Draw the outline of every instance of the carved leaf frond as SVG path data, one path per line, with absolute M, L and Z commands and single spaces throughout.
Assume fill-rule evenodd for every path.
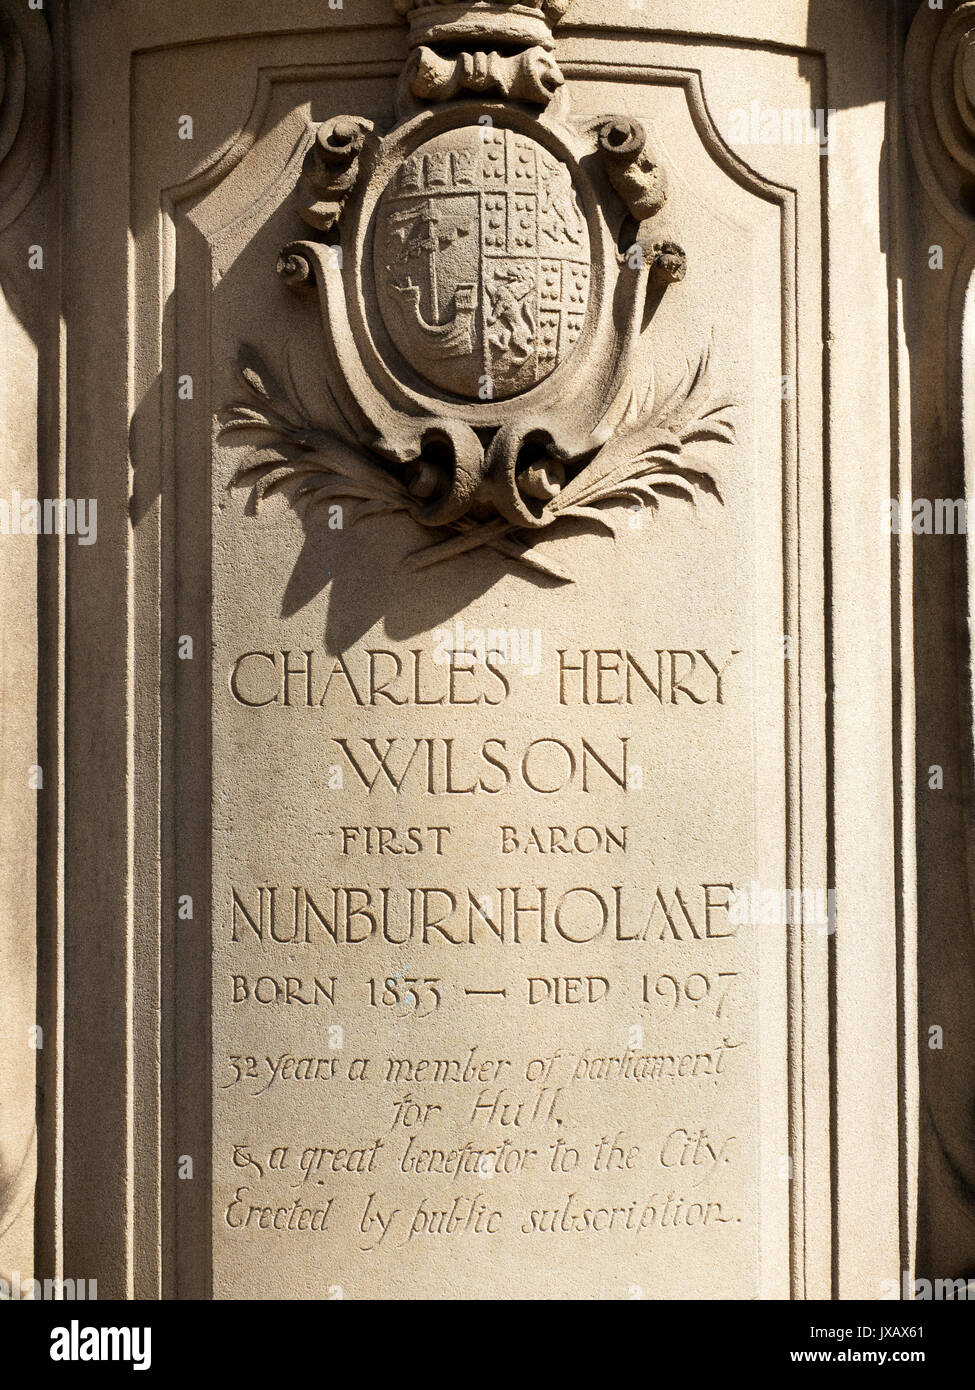
M 221 434 L 232 430 L 252 428 L 276 431 L 284 422 L 269 413 L 265 413 L 243 404 L 234 404 L 219 411 L 216 415 L 222 426 Z
M 332 438 L 314 457 L 320 463 L 322 471 L 338 476 L 356 489 L 354 495 L 404 502 L 408 501 L 408 493 L 401 482 L 363 452 L 350 446 L 337 438 Z
M 314 508 L 338 499 L 349 505 L 351 521 L 412 510 L 415 502 L 402 481 L 357 441 L 357 432 L 334 390 L 325 382 L 327 423 L 315 426 L 308 416 L 296 384 L 290 354 L 286 354 L 284 388 L 253 347 L 243 345 L 236 368 L 249 397 L 219 411 L 220 435 L 239 430 L 268 432 L 277 442 L 249 449 L 229 486 L 250 488 L 252 509 L 276 493 L 290 493 L 291 505 Z M 704 349 L 695 367 L 688 363 L 682 379 L 661 404 L 655 404 L 653 376 L 629 382 L 619 429 L 586 463 L 547 506 L 546 520 L 571 519 L 589 523 L 615 537 L 617 529 L 601 508 L 623 502 L 658 510 L 663 497 L 676 497 L 695 503 L 702 494 L 724 501 L 710 465 L 684 455 L 687 444 L 738 442 L 732 413 L 737 403 L 708 394 L 710 347 Z M 410 557 L 410 568 L 422 569 L 484 546 L 551 578 L 569 583 L 571 576 L 532 550 L 538 535 L 522 536 L 517 526 L 500 520 L 478 524 L 465 517 L 445 529 L 448 538 L 436 540 Z
M 314 494 L 316 500 L 330 500 L 336 498 L 347 498 L 368 499 L 373 495 L 364 487 L 334 474 L 324 474 L 319 471 L 315 477 L 301 483 L 295 493 L 295 498 L 305 498 Z
M 285 386 L 288 393 L 288 398 L 298 418 L 305 422 L 310 424 L 310 417 L 305 407 L 296 382 L 292 359 L 293 342 L 289 342 L 285 352 Z
M 732 420 L 725 414 L 735 408 L 735 401 L 723 401 L 713 407 L 703 415 L 681 430 L 680 437 L 683 444 L 707 441 L 733 444 L 737 442 L 736 428 Z
M 666 421 L 677 420 L 679 415 L 692 395 L 695 384 L 700 378 L 702 367 L 705 372 L 710 350 L 707 346 L 703 351 L 696 372 L 689 363 L 685 363 L 685 371 L 683 376 L 667 397 L 653 407 L 651 414 L 655 422 L 660 423 Z
M 360 502 L 354 509 L 353 521 L 357 523 L 366 518 L 392 514 L 405 509 L 406 503 L 401 504 L 387 501 L 373 499 Z
M 724 498 L 719 485 L 713 474 L 703 467 L 692 467 L 682 466 L 680 477 L 682 481 L 690 482 L 697 491 L 713 497 L 723 505 Z
M 581 505 L 567 508 L 559 514 L 564 517 L 589 522 L 605 532 L 615 539 L 617 535 L 617 527 L 606 513 L 595 508 Z
M 253 484 L 253 498 L 257 505 L 274 494 L 286 491 L 288 487 L 309 473 L 318 473 L 316 469 L 286 465 L 266 472 Z
M 668 496 L 694 503 L 696 499 L 694 486 L 679 477 L 656 479 L 651 492 L 647 494 L 648 502 L 651 497 Z
M 675 468 L 680 455 L 680 443 L 672 443 L 654 427 L 636 432 L 632 431 L 611 441 L 595 457 L 556 497 L 550 507 L 550 512 L 554 514 L 616 496 L 619 486 L 658 467 Z
M 237 367 L 239 376 L 252 395 L 269 407 L 275 413 L 295 425 L 307 425 L 308 421 L 291 403 L 287 393 L 278 381 L 257 350 L 247 344 L 242 344 L 238 350 Z
M 661 403 L 647 410 L 600 449 L 588 465 L 577 474 L 550 505 L 549 515 L 578 515 L 581 509 L 608 502 L 636 501 L 655 509 L 661 496 L 679 496 L 695 502 L 700 493 L 724 500 L 710 468 L 684 458 L 685 445 L 711 442 L 729 444 L 738 442 L 731 414 L 736 402 L 714 397 L 708 390 L 710 346 L 704 348 L 696 365 L 687 362 L 682 380 Z M 633 401 L 631 397 L 625 417 L 631 416 Z
M 237 471 L 232 478 L 229 487 L 238 487 L 252 485 L 269 470 L 285 464 L 292 473 L 298 460 L 305 457 L 304 451 L 298 447 L 288 446 L 270 446 L 266 448 L 248 450 L 247 460 Z
M 631 467 L 635 474 L 662 468 L 678 466 L 682 453 L 682 446 L 679 440 L 657 430 L 650 430 L 647 446 L 635 454 L 627 446 L 631 441 L 621 441 L 619 452 L 627 457 L 628 461 L 624 466 Z
M 677 470 L 660 470 L 621 482 L 612 494 L 607 494 L 599 500 L 628 500 L 654 506 L 658 497 L 662 495 L 678 497 L 693 502 L 697 501 L 698 494 L 707 494 L 719 501 L 723 501 L 718 485 L 711 474 L 701 468 L 681 468 Z

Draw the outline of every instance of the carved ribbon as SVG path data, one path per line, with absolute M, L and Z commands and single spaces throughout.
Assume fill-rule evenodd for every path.
M 415 69 L 411 81 L 411 90 L 418 99 L 430 101 L 448 100 L 464 89 L 477 92 L 498 91 L 504 97 L 546 106 L 564 80 L 556 61 L 543 47 L 535 46 L 515 55 L 505 56 L 496 52 L 465 52 L 452 57 L 444 57 L 424 45 L 418 49 L 414 58 Z
M 358 161 L 366 133 L 372 130 L 372 123 L 359 118 L 342 116 L 324 123 L 319 129 L 314 143 L 305 159 L 299 193 L 299 214 L 307 224 L 321 231 L 328 231 L 338 223 L 346 199 L 356 183 L 359 170 Z

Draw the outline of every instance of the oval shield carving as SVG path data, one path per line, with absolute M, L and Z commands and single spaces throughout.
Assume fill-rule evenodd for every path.
M 403 160 L 379 201 L 373 255 L 378 302 L 389 337 L 404 357 L 433 386 L 472 399 L 506 398 L 527 390 L 548 376 L 569 354 L 582 332 L 588 302 L 591 273 L 589 234 L 568 169 L 538 142 L 510 129 L 470 125 L 441 133 Z

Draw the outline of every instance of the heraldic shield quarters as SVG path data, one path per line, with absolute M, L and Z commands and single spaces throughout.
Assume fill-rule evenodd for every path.
M 262 435 L 231 483 L 253 488 L 254 504 L 279 491 L 298 505 L 350 504 L 355 520 L 402 511 L 428 532 L 407 562 L 415 571 L 488 546 L 514 566 L 565 584 L 574 576 L 532 547 L 548 529 L 571 520 L 615 536 L 612 507 L 658 508 L 664 498 L 723 498 L 712 468 L 696 446 L 735 444 L 735 400 L 713 391 L 707 345 L 691 357 L 680 385 L 657 400 L 650 337 L 654 308 L 687 274 L 686 256 L 667 218 L 667 177 L 641 123 L 624 115 L 574 116 L 552 36 L 570 0 L 541 5 L 394 0 L 410 27 L 409 54 L 397 90 L 397 121 L 385 135 L 370 120 L 343 113 L 310 128 L 295 208 L 314 235 L 284 246 L 276 270 L 293 292 L 319 295 L 324 323 L 326 418 L 310 419 L 282 367 L 241 346 L 238 371 L 248 396 L 219 413 L 224 436 L 251 429 Z

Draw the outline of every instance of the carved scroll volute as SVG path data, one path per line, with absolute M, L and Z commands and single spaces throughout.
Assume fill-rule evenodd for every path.
M 44 13 L 28 9 L 26 4 L 0 8 L 0 231 L 15 220 L 33 196 L 48 166 L 52 125 L 53 59 L 50 34 Z
M 905 81 L 907 121 L 917 168 L 930 196 L 955 225 L 971 223 L 975 217 L 975 2 L 964 0 L 953 8 L 933 10 L 926 4 L 922 4 L 907 41 Z
M 406 512 L 425 527 L 447 531 L 412 559 L 420 567 L 484 546 L 562 580 L 570 577 L 530 552 L 533 536 L 570 518 L 612 531 L 601 505 L 629 501 L 655 507 L 662 495 L 720 493 L 708 470 L 687 464 L 681 450 L 691 440 L 734 441 L 726 403 L 705 395 L 706 362 L 663 407 L 654 402 L 648 351 L 636 350 L 652 300 L 684 277 L 687 259 L 666 226 L 667 178 L 643 125 L 627 116 L 573 116 L 553 31 L 568 4 L 453 3 L 395 0 L 409 27 L 409 54 L 398 89 L 398 120 L 385 135 L 357 115 L 339 114 L 311 131 L 297 196 L 297 211 L 318 236 L 285 246 L 278 267 L 285 284 L 298 291 L 317 289 L 323 312 L 327 374 L 337 416 L 324 422 L 302 421 L 288 441 L 302 449 L 297 496 L 361 498 L 366 508 Z M 242 428 L 249 404 L 224 413 L 226 428 Z M 261 482 L 261 465 L 241 472 L 242 482 Z M 275 465 L 273 488 L 287 487 L 287 472 Z

